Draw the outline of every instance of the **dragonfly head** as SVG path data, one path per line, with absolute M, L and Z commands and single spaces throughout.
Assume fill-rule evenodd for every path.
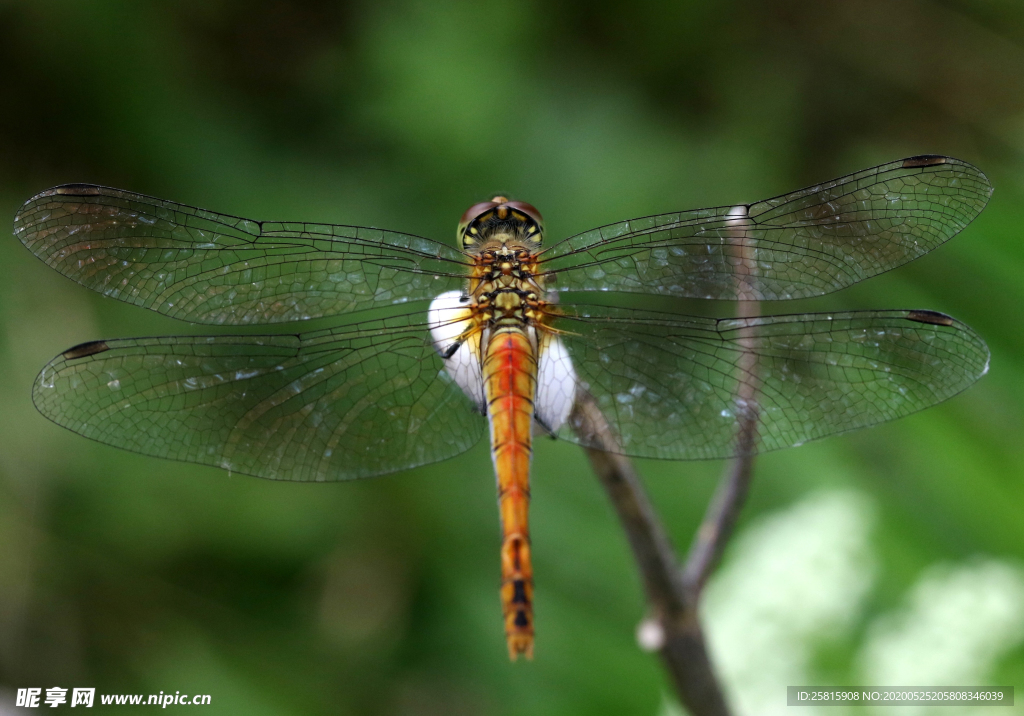
M 472 252 L 478 252 L 486 246 L 505 245 L 522 246 L 533 251 L 540 247 L 543 235 L 543 219 L 539 211 L 528 203 L 510 200 L 503 196 L 495 196 L 489 201 L 476 204 L 470 207 L 463 215 L 458 228 L 458 239 L 463 249 Z

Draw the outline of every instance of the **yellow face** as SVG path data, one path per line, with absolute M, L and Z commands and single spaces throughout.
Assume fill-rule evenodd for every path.
M 543 233 L 543 219 L 538 210 L 526 202 L 510 201 L 505 196 L 495 196 L 491 201 L 476 204 L 469 208 L 464 214 L 458 228 L 458 239 L 463 249 L 469 252 L 477 254 L 486 248 L 497 248 L 503 246 L 510 246 L 526 248 L 532 253 L 541 247 Z

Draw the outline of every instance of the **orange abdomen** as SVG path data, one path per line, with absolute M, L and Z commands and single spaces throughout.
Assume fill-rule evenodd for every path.
M 502 531 L 501 566 L 502 574 L 501 595 L 506 634 L 510 656 L 514 661 L 520 653 L 532 659 L 534 630 L 533 621 L 533 582 L 528 522 L 531 433 L 536 389 L 537 361 L 530 339 L 521 331 L 511 329 L 497 331 L 489 343 L 483 367 L 491 435 L 492 455 L 496 471 Z

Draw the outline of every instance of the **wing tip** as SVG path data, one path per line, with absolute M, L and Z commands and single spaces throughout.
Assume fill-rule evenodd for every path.
M 991 357 L 991 352 L 983 338 L 969 326 L 946 314 L 940 312 L 924 309 L 914 309 L 906 312 L 904 319 L 930 325 L 953 328 L 973 344 L 976 350 L 979 361 L 981 356 L 984 356 L 984 363 L 974 374 L 974 380 L 978 380 L 989 372 Z
M 25 240 L 22 235 L 26 227 L 26 215 L 36 208 L 35 204 L 41 200 L 56 196 L 82 197 L 102 195 L 104 187 L 96 185 L 81 183 L 71 183 L 52 187 L 39 192 L 24 202 L 15 215 L 13 232 L 25 244 Z
M 994 190 L 988 178 L 983 171 L 971 163 L 945 155 L 924 154 L 905 158 L 901 162 L 901 168 L 923 168 L 948 164 L 959 167 L 961 171 L 975 174 L 977 179 L 985 186 L 985 204 Z

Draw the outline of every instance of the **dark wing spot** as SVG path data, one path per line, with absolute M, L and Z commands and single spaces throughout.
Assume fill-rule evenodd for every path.
M 87 184 L 67 184 L 55 187 L 55 193 L 59 195 L 77 195 L 81 196 L 96 195 L 100 194 L 99 187 Z
M 109 348 L 105 341 L 100 340 L 98 341 L 93 341 L 80 344 L 69 349 L 62 354 L 66 360 L 72 360 L 90 356 L 108 350 Z
M 944 314 L 938 312 L 926 310 L 914 310 L 908 312 L 906 319 L 914 321 L 929 324 L 947 326 L 954 326 L 954 320 L 950 317 Z
M 922 167 L 943 164 L 947 162 L 947 157 L 939 155 L 920 155 L 904 159 L 902 166 L 905 168 Z

